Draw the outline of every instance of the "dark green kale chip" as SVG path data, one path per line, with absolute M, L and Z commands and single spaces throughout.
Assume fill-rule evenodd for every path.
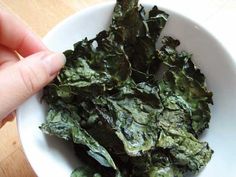
M 112 23 L 108 29 L 101 32 L 93 39 L 84 39 L 74 44 L 74 49 L 63 52 L 67 59 L 65 66 L 55 80 L 44 89 L 43 99 L 48 105 L 48 112 L 46 121 L 40 127 L 43 132 L 74 143 L 75 151 L 83 165 L 74 170 L 70 176 L 75 177 L 182 177 L 187 172 L 197 172 L 209 162 L 213 152 L 206 142 L 202 142 L 197 138 L 209 126 L 210 116 L 209 104 L 213 104 L 211 92 L 207 90 L 205 77 L 191 60 L 192 55 L 184 51 L 179 52 L 176 48 L 180 45 L 179 41 L 169 36 L 159 39 L 162 30 L 167 22 L 168 14 L 154 6 L 149 12 L 145 11 L 144 7 L 138 4 L 138 0 L 117 0 L 112 19 Z M 161 48 L 156 48 L 157 40 L 162 40 Z

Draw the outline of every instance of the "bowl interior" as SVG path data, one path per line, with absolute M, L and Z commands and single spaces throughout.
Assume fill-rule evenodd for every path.
M 234 141 L 236 138 L 236 109 L 234 109 L 236 94 L 236 73 L 235 64 L 220 43 L 199 25 L 167 8 L 160 7 L 170 14 L 169 20 L 162 34 L 163 35 L 170 35 L 181 40 L 181 45 L 178 50 L 185 50 L 193 54 L 193 59 L 196 64 L 206 76 L 208 87 L 214 94 L 213 98 L 214 104 L 211 108 L 212 112 L 212 118 L 210 124 L 210 128 L 204 132 L 202 139 L 209 142 L 210 145 L 215 152 L 207 167 L 200 172 L 197 176 L 201 177 L 218 176 L 234 177 L 233 169 L 236 165 L 236 142 Z M 38 128 L 45 119 L 46 113 L 46 107 L 40 101 L 40 93 L 27 100 L 17 111 L 18 127 L 21 140 L 25 153 L 30 163 L 38 176 L 46 177 L 57 176 L 69 176 L 72 170 L 77 167 L 79 163 L 78 159 L 74 155 L 71 145 L 65 145 L 64 141 L 53 137 L 45 136 Z M 44 39 L 45 43 L 51 50 L 61 52 L 67 49 L 72 48 L 74 43 L 85 37 L 92 38 L 100 31 L 106 29 L 110 22 L 114 4 L 114 2 L 92 7 L 76 14 L 70 17 L 50 31 Z M 147 9 L 152 6 L 145 3 L 144 5 Z

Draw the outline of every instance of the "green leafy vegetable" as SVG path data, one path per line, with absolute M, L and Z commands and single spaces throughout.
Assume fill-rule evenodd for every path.
M 101 177 L 101 175 L 95 172 L 94 171 L 92 168 L 86 167 L 82 167 L 78 169 L 76 169 L 72 172 L 71 177 Z
M 197 137 L 209 126 L 210 116 L 209 104 L 213 104 L 211 92 L 207 90 L 204 76 L 191 60 L 192 55 L 184 51 L 180 52 L 176 50 L 180 42 L 167 35 L 162 40 L 162 48 L 156 48 L 156 44 L 162 30 L 167 22 L 168 14 L 160 10 L 155 6 L 147 13 L 143 7 L 138 5 L 138 0 L 117 0 L 110 27 L 105 31 L 100 32 L 94 39 L 85 38 L 74 45 L 74 50 L 65 51 L 67 63 L 55 80 L 45 88 L 43 98 L 48 105 L 48 113 L 46 121 L 40 127 L 43 132 L 74 143 L 75 150 L 83 164 L 72 172 L 71 177 L 182 177 L 188 171 L 195 173 L 207 164 L 213 153 L 206 142 L 201 142 Z

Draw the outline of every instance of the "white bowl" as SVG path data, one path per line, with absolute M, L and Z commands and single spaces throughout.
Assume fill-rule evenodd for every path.
M 204 134 L 202 138 L 204 141 L 208 141 L 211 147 L 215 152 L 207 167 L 202 170 L 198 177 L 235 177 L 234 169 L 236 165 L 236 111 L 235 107 L 236 103 L 236 74 L 235 63 L 218 41 L 200 25 L 177 13 L 172 9 L 161 7 L 160 8 L 166 11 L 170 14 L 169 20 L 162 34 L 170 35 L 181 40 L 181 45 L 178 50 L 184 49 L 193 54 L 193 60 L 206 76 L 207 80 L 208 88 L 213 91 L 214 106 L 212 106 L 212 118 L 210 124 L 210 128 Z M 72 147 L 64 143 L 64 141 L 53 137 L 49 137 L 43 134 L 38 127 L 44 122 L 46 113 L 45 106 L 40 103 L 40 94 L 37 94 L 24 103 L 17 111 L 18 127 L 21 140 L 25 153 L 29 161 L 36 173 L 39 177 L 53 177 L 51 176 L 64 177 L 69 176 L 72 170 L 78 166 L 78 162 L 74 155 Z M 114 5 L 114 2 L 104 4 L 95 6 L 75 14 L 64 21 L 50 31 L 44 39 L 45 44 L 52 50 L 62 52 L 67 49 L 72 48 L 73 44 L 84 37 L 93 38 L 98 32 L 107 28 L 111 21 L 111 17 Z M 154 6 L 144 3 L 145 7 L 149 7 Z

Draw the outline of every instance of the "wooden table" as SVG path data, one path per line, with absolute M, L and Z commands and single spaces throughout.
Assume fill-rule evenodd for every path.
M 54 26 L 63 19 L 80 10 L 97 3 L 103 2 L 108 0 L 0 0 L 0 7 L 9 11 L 17 16 L 33 30 L 37 34 L 42 37 Z M 7 123 L 4 127 L 0 129 L 0 177 L 32 177 L 36 176 L 33 171 L 28 162 L 23 152 L 23 150 L 19 140 L 16 124 L 16 119 L 11 122 Z

